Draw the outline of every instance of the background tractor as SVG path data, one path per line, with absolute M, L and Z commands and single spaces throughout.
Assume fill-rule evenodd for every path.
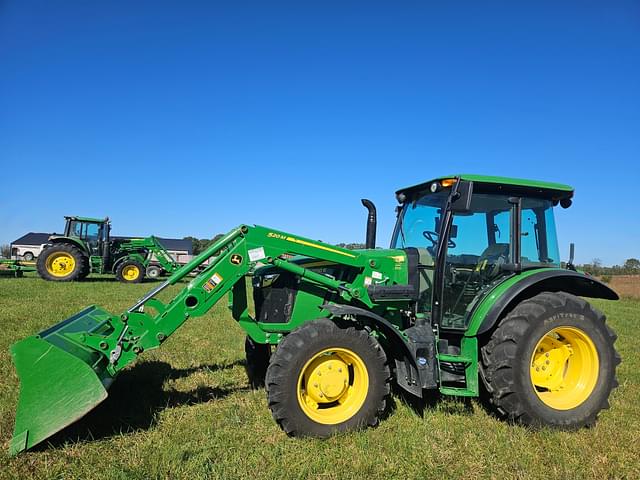
M 419 399 L 429 390 L 460 397 L 476 397 L 484 390 L 499 416 L 521 423 L 571 429 L 593 424 L 616 384 L 615 371 L 620 359 L 614 348 L 615 334 L 605 323 L 605 316 L 581 297 L 617 299 L 617 294 L 604 284 L 571 268 L 561 268 L 553 211 L 555 206 L 570 207 L 574 189 L 569 186 L 538 181 L 456 174 L 398 190 L 398 215 L 389 250 L 375 248 L 376 213 L 372 202 L 362 201 L 368 209 L 367 249 L 352 251 L 258 225 L 239 225 L 123 312 L 115 316 L 93 305 L 54 326 L 11 346 L 21 388 L 11 449 L 14 453 L 30 448 L 86 414 L 108 396 L 108 389 L 120 372 L 148 350 L 160 347 L 187 319 L 204 315 L 227 294 L 232 315 L 246 334 L 247 369 L 253 386 L 265 385 L 272 416 L 288 435 L 326 437 L 338 432 L 376 425 L 387 408 L 392 383 Z M 198 270 L 197 275 L 168 301 L 161 301 L 158 294 Z M 246 277 L 251 277 L 253 289 L 248 288 Z
M 101 219 L 71 216 L 66 216 L 64 235 L 53 235 L 49 237 L 49 243 L 37 258 L 37 271 L 43 279 L 53 281 L 68 281 L 81 280 L 91 273 L 114 273 L 119 281 L 127 283 L 137 283 L 142 281 L 146 275 L 152 278 L 158 278 L 164 271 L 171 273 L 180 267 L 154 236 L 138 239 L 110 239 L 111 224 L 108 218 Z M 153 258 L 160 266 L 151 263 Z

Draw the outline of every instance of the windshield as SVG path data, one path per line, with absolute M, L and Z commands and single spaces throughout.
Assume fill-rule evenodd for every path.
M 394 232 L 392 237 L 391 248 L 403 248 L 407 247 L 426 248 L 433 253 L 437 244 L 440 221 L 447 198 L 449 194 L 449 189 L 434 193 L 429 193 L 412 202 L 405 203 L 399 215 Z

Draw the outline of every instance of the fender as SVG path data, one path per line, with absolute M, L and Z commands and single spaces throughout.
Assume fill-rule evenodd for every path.
M 422 383 L 420 377 L 420 371 L 411 349 L 402 334 L 386 319 L 368 310 L 353 306 L 333 304 L 323 304 L 321 308 L 328 311 L 335 316 L 340 316 L 351 315 L 370 320 L 378 329 L 382 331 L 389 341 L 396 354 L 396 363 L 397 371 L 396 380 L 399 385 L 408 392 L 422 399 Z M 399 373 L 404 371 L 406 375 Z
M 594 278 L 572 270 L 543 268 L 529 271 L 509 277 L 492 289 L 471 311 L 469 326 L 464 336 L 475 336 L 489 331 L 505 313 L 509 311 L 518 303 L 524 299 L 529 298 L 543 291 L 557 292 L 562 291 L 578 296 L 615 300 L 619 299 L 618 294 L 605 284 Z
M 67 243 L 72 244 L 77 247 L 83 252 L 88 255 L 90 254 L 87 250 L 86 245 L 82 242 L 71 237 L 66 237 L 63 236 L 59 237 L 50 237 L 47 243 L 47 246 L 57 244 Z
M 111 269 L 112 272 L 115 273 L 120 263 L 126 260 L 134 260 L 139 262 L 146 268 L 148 265 L 145 264 L 146 258 L 141 255 L 137 253 L 133 253 L 131 254 L 125 255 L 115 260 Z

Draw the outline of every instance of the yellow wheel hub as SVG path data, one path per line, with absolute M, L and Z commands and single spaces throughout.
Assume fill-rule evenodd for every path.
M 48 273 L 55 277 L 62 278 L 68 276 L 75 270 L 76 264 L 74 257 L 68 253 L 64 252 L 55 252 L 47 257 L 45 265 Z
M 591 338 L 583 331 L 575 327 L 558 327 L 550 331 L 541 338 L 537 344 L 532 356 L 530 370 L 530 378 L 537 395 L 543 403 L 552 408 L 559 410 L 568 410 L 576 407 L 583 403 L 592 393 L 597 383 L 599 372 L 599 359 L 597 350 Z
M 127 265 L 125 266 L 124 266 L 121 273 L 122 273 L 122 277 L 127 281 L 133 281 L 137 279 L 140 275 L 140 269 L 135 265 Z
M 332 425 L 342 423 L 356 414 L 365 402 L 369 386 L 369 378 L 367 369 L 363 361 L 357 354 L 350 350 L 341 348 L 331 348 L 322 351 L 313 356 L 303 367 L 298 380 L 298 401 L 304 413 L 310 418 L 318 423 Z

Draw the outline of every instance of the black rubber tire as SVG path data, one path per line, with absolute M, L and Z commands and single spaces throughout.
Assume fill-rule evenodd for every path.
M 593 425 L 600 411 L 609 407 L 608 399 L 612 389 L 618 385 L 615 375 L 616 366 L 620 363 L 620 357 L 613 346 L 617 336 L 605 323 L 605 316 L 583 299 L 561 292 L 543 292 L 518 304 L 500 323 L 488 342 L 481 349 L 481 377 L 489 395 L 489 400 L 500 415 L 512 421 L 527 425 L 539 426 L 543 425 L 566 429 L 574 429 Z M 598 353 L 599 367 L 598 379 L 593 391 L 582 403 L 573 408 L 565 410 L 554 409 L 543 402 L 537 395 L 530 376 L 530 362 L 538 341 L 548 332 L 556 327 L 577 327 L 591 339 Z
M 154 280 L 158 278 L 162 275 L 163 270 L 160 266 L 152 265 L 146 268 L 146 276 L 151 279 Z
M 385 352 L 375 338 L 354 324 L 345 328 L 338 327 L 331 319 L 320 319 L 305 323 L 284 338 L 272 355 L 266 377 L 267 399 L 273 417 L 283 430 L 290 436 L 305 436 L 325 438 L 335 433 L 349 431 L 377 425 L 386 408 L 390 393 L 391 376 Z M 298 387 L 297 383 L 301 372 L 308 360 L 318 353 L 328 348 L 346 348 L 357 354 L 363 361 L 369 377 L 369 388 L 362 407 L 351 417 L 342 423 L 331 425 L 318 423 L 307 416 L 299 405 L 297 397 Z
M 27 253 L 23 254 L 23 260 L 26 261 L 33 261 L 34 257 L 35 258 L 32 252 L 25 252 Z
M 262 344 L 255 342 L 247 335 L 245 342 L 246 365 L 245 367 L 249 383 L 252 389 L 260 389 L 265 387 L 265 380 L 271 354 L 271 346 L 268 344 Z
M 145 274 L 145 268 L 142 263 L 136 260 L 129 259 L 123 261 L 117 266 L 115 274 L 117 280 L 123 283 L 140 283 L 144 280 Z M 124 268 L 128 266 L 136 266 L 139 271 L 138 277 L 133 280 L 129 280 L 123 277 L 123 272 Z
M 86 264 L 83 264 L 83 267 L 78 278 L 78 280 L 82 280 L 86 278 L 90 273 L 90 261 L 87 261 Z
M 56 243 L 44 249 L 37 258 L 37 271 L 40 277 L 48 281 L 65 282 L 79 280 L 84 269 L 88 269 L 89 259 L 79 248 L 72 244 L 68 243 Z M 71 273 L 64 277 L 57 277 L 51 274 L 47 270 L 46 265 L 47 257 L 58 252 L 65 252 L 74 258 L 75 263 L 75 267 Z

